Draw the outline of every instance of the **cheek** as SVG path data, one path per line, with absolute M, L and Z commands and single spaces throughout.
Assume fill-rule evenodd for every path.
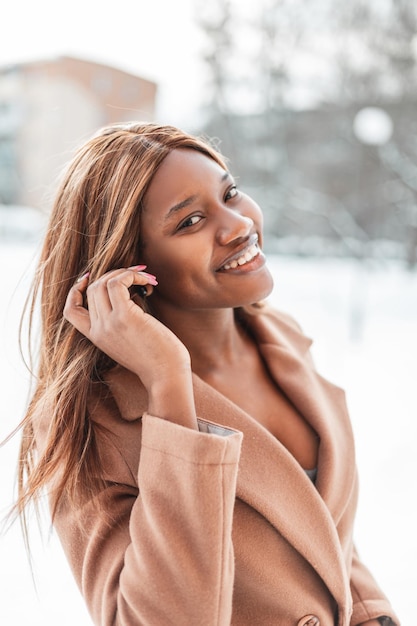
M 155 275 L 158 281 L 158 290 L 161 293 L 170 293 L 181 290 L 189 290 L 202 282 L 202 278 L 204 267 L 204 260 L 201 253 L 201 248 L 191 247 L 184 242 L 178 241 L 172 246 L 166 246 L 162 247 L 157 251 L 153 251 L 152 254 L 144 254 L 144 262 L 148 265 L 147 271 Z

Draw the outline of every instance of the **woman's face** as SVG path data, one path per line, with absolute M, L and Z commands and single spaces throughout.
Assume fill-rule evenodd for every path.
M 138 261 L 146 263 L 148 271 L 156 275 L 158 284 L 150 299 L 157 308 L 166 305 L 177 308 L 197 310 L 240 306 L 253 303 L 266 297 L 271 291 L 273 282 L 260 248 L 262 243 L 262 214 L 260 208 L 250 197 L 238 190 L 232 176 L 213 160 L 198 151 L 190 149 L 176 149 L 167 156 L 155 174 L 144 200 L 141 228 L 142 254 Z

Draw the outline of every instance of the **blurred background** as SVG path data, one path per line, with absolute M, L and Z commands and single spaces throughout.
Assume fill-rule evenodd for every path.
M 413 0 L 235 0 L 119 1 L 116 5 L 76 0 L 69 4 L 15 0 L 1 9 L 2 39 L 0 50 L 0 375 L 1 387 L 0 440 L 23 418 L 30 382 L 18 349 L 18 325 L 58 177 L 78 145 L 108 122 L 142 119 L 174 124 L 190 132 L 209 136 L 226 156 L 240 186 L 257 200 L 265 214 L 265 247 L 276 282 L 271 302 L 295 316 L 314 341 L 314 356 L 322 374 L 346 389 L 356 440 L 361 489 L 356 535 L 359 550 L 392 602 L 404 626 L 413 623 L 417 579 L 414 566 L 417 556 L 416 445 L 417 297 L 417 6 Z M 33 523 L 34 581 L 31 575 L 18 525 L 0 535 L 0 623 L 15 625 L 91 624 L 52 530 L 42 541 Z M 12 503 L 18 437 L 0 449 L 1 492 L 0 514 Z

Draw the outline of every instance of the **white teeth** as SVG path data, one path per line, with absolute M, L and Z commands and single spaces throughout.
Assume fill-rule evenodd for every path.
M 249 247 L 247 251 L 238 258 L 233 260 L 229 263 L 225 264 L 222 269 L 226 270 L 230 269 L 234 269 L 247 263 L 253 259 L 259 253 L 259 249 L 257 244 L 253 244 L 253 245 Z

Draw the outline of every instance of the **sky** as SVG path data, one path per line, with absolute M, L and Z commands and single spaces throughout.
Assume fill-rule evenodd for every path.
M 48 0 L 7 0 L 3 3 L 1 19 L 0 65 L 29 61 L 60 55 L 70 55 L 110 65 L 157 82 L 159 86 L 157 109 L 158 121 L 163 123 L 192 124 L 203 92 L 204 84 L 204 66 L 200 59 L 203 39 L 194 19 L 198 0 L 144 0 L 108 2 L 93 0 L 74 0 L 65 3 Z
M 0 65 L 29 61 L 63 55 L 68 55 L 110 65 L 159 83 L 156 115 L 157 121 L 182 126 L 187 130 L 197 127 L 200 119 L 199 108 L 207 93 L 207 73 L 203 57 L 206 41 L 197 19 L 199 14 L 213 12 L 217 4 L 204 0 L 120 0 L 112 3 L 95 0 L 75 0 L 65 3 L 48 0 L 4 0 L 1 17 Z M 296 85 L 286 94 L 294 107 L 314 106 L 317 96 L 334 68 L 333 50 L 334 42 L 327 31 L 320 30 L 320 15 L 309 16 L 306 38 L 311 44 L 307 52 L 302 50 L 302 45 L 291 49 L 291 62 Z M 246 88 L 251 75 L 248 71 L 248 58 L 260 44 L 250 27 L 262 3 L 251 0 L 229 0 L 240 9 L 236 12 L 245 19 L 232 24 L 234 41 L 238 43 L 239 53 L 233 60 L 233 70 L 241 81 L 240 89 L 232 91 L 234 109 L 245 111 L 259 105 L 258 89 Z M 322 0 L 323 11 L 330 0 Z M 311 46 L 318 53 L 311 55 Z

